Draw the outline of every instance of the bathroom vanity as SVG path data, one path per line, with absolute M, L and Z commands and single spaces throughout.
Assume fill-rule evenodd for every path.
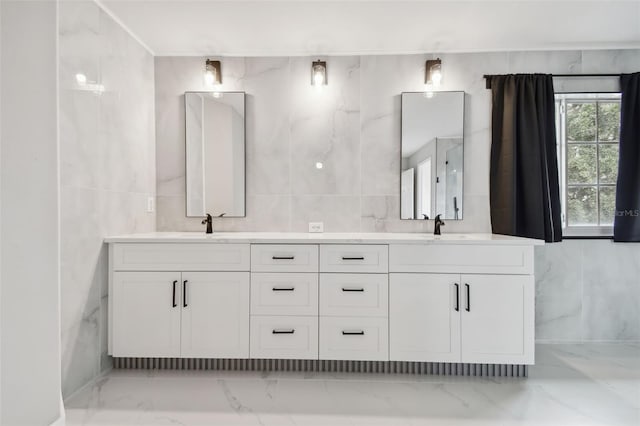
M 194 233 L 154 233 L 109 238 L 109 352 L 119 365 L 160 365 L 158 359 L 187 360 L 247 360 L 347 360 L 363 371 L 386 370 L 390 363 L 424 363 L 446 367 L 450 373 L 468 371 L 468 366 L 526 366 L 534 363 L 534 247 L 543 241 L 486 234 L 445 235 L 438 237 L 425 234 L 335 234 L 239 233 L 198 234 Z M 154 364 L 145 364 L 140 360 L 156 360 Z

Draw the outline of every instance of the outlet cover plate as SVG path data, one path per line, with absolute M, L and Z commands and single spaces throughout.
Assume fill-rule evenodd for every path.
M 310 222 L 309 225 L 309 233 L 322 233 L 323 231 L 323 222 Z

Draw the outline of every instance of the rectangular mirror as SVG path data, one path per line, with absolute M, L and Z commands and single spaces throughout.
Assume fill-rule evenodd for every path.
M 443 219 L 455 220 L 463 218 L 463 170 L 464 158 L 463 154 L 464 136 L 464 91 L 443 91 L 441 92 L 404 92 L 401 96 L 401 219 L 434 219 L 439 213 Z
M 186 211 L 188 217 L 202 217 L 208 213 L 213 216 L 238 217 L 245 217 L 245 92 L 186 92 L 185 97 L 186 145 Z

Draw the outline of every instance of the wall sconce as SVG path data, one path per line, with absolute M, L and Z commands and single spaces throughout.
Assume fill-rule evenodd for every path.
M 440 58 L 433 60 L 427 60 L 425 67 L 425 85 L 432 88 L 436 88 L 439 87 L 442 79 L 442 66 Z
M 220 61 L 215 61 L 207 59 L 206 62 L 204 76 L 205 85 L 209 86 L 220 85 L 222 84 L 221 63 Z
M 327 85 L 327 68 L 326 61 L 318 61 L 320 60 L 312 62 L 311 75 L 311 83 L 313 86 L 320 87 L 323 85 Z

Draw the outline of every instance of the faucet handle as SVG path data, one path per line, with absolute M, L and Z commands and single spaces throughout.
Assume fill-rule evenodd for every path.
M 207 212 L 205 220 L 204 218 L 201 223 L 204 225 L 204 224 L 211 223 L 212 219 L 212 216 L 208 213 Z

